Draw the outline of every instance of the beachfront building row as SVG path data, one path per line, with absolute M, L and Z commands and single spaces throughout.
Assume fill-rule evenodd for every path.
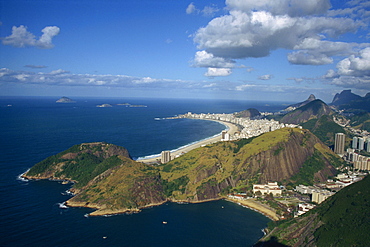
M 295 128 L 298 125 L 280 123 L 274 120 L 261 119 L 257 119 L 253 120 L 249 118 L 235 117 L 234 114 L 209 114 L 211 113 L 205 114 L 204 113 L 198 114 L 189 112 L 183 115 L 180 115 L 176 118 L 190 118 L 194 119 L 215 120 L 222 121 L 231 123 L 235 124 L 239 126 L 241 130 L 235 133 L 231 133 L 226 137 L 222 140 L 235 140 L 243 138 L 248 138 L 260 135 L 264 133 L 287 127 Z
M 255 194 L 259 192 L 260 193 L 263 195 L 266 194 L 270 194 L 270 193 L 274 196 L 281 196 L 282 192 L 282 191 L 277 182 L 270 182 L 266 184 L 253 184 L 253 193 Z

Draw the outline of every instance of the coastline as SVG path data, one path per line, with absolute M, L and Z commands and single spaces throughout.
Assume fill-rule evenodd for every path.
M 221 141 L 221 133 L 218 134 L 212 137 L 198 141 L 188 145 L 181 147 L 180 148 L 173 151 L 171 151 L 171 157 L 175 158 L 180 156 L 192 150 L 203 146 Z M 213 121 L 218 122 L 222 124 L 227 127 L 226 131 L 228 132 L 226 133 L 232 134 L 238 131 L 239 127 L 235 124 L 218 120 L 205 119 L 203 120 L 209 121 Z M 160 161 L 160 154 L 158 154 L 158 156 L 140 159 L 136 160 L 139 162 L 146 163 L 153 163 L 158 162 L 159 159 Z
M 280 220 L 280 219 L 274 211 L 266 205 L 259 202 L 254 199 L 248 199 L 242 200 L 236 199 L 229 198 L 225 199 L 225 200 L 236 203 L 240 205 L 244 206 L 261 214 L 262 214 L 267 217 L 274 221 L 276 221 Z

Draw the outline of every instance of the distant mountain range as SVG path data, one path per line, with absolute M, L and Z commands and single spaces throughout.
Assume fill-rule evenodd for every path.
M 352 112 L 365 111 L 370 112 L 370 93 L 368 93 L 363 97 L 362 97 L 351 92 L 351 90 L 344 90 L 340 93 L 337 93 L 334 97 L 332 102 L 333 103 L 329 104 L 340 110 L 344 110 Z

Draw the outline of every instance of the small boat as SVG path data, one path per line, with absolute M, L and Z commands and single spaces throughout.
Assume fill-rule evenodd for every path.
M 165 221 L 163 221 L 162 224 L 167 224 L 167 222 Z

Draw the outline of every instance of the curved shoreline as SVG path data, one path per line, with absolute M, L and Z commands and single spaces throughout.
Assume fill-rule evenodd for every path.
M 171 155 L 174 159 L 175 158 L 192 150 L 206 145 L 215 143 L 221 141 L 221 135 L 222 133 L 217 134 L 217 135 L 192 143 L 171 151 Z M 214 121 L 219 123 L 222 124 L 228 128 L 224 129 L 230 134 L 233 134 L 239 130 L 238 126 L 232 123 L 221 121 L 219 120 L 205 119 L 203 120 L 210 121 Z M 154 155 L 150 156 L 147 158 L 140 159 L 136 160 L 136 161 L 144 163 L 154 163 L 159 161 L 160 159 L 160 154 L 154 156 L 153 158 Z
M 226 200 L 248 208 L 261 214 L 265 216 L 274 221 L 276 221 L 280 220 L 280 219 L 275 212 L 266 205 L 258 202 L 256 200 L 252 199 L 241 200 L 228 198 L 224 200 Z

